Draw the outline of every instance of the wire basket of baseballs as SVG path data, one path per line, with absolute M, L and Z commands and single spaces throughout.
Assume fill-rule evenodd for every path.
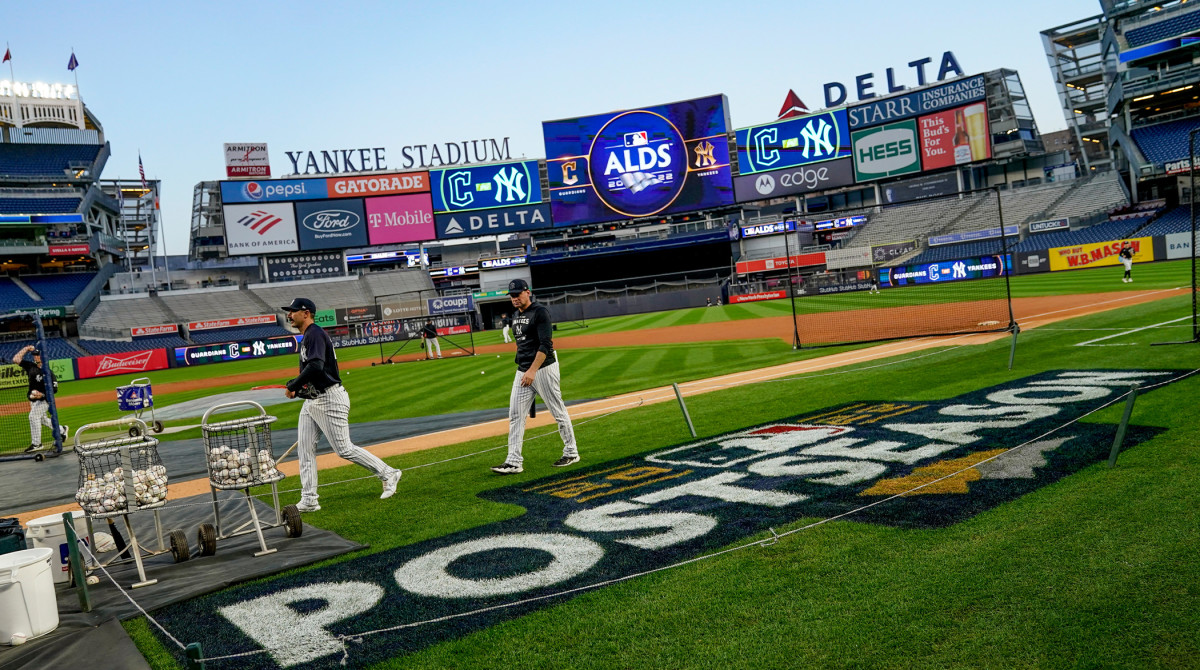
M 78 444 L 75 449 L 81 466 L 75 500 L 90 517 L 110 517 L 137 511 L 161 507 L 167 500 L 168 474 L 158 454 L 158 440 L 143 434 L 135 436 L 123 435 L 119 437 Z
M 270 424 L 276 420 L 275 416 L 262 415 L 254 417 L 225 421 L 202 425 L 210 483 L 215 488 L 224 490 L 241 489 L 275 483 L 283 479 L 285 475 L 278 470 L 273 453 Z

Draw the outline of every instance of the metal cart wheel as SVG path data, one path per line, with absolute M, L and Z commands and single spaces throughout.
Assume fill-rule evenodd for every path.
M 128 434 L 132 437 L 139 437 L 142 433 L 141 428 L 138 424 L 134 424 L 129 427 Z
M 297 538 L 302 535 L 303 529 L 301 514 L 296 505 L 288 505 L 283 508 L 282 513 L 285 530 L 287 538 Z
M 33 460 L 35 460 L 35 462 L 40 462 L 44 461 L 45 457 L 44 455 L 39 453 L 35 455 Z
M 186 561 L 190 558 L 190 550 L 185 533 L 180 529 L 173 529 L 170 533 L 170 540 L 171 552 L 176 564 Z
M 155 433 L 162 433 L 164 429 L 162 422 L 157 420 L 153 422 L 153 429 Z
M 212 524 L 204 523 L 199 526 L 199 532 L 198 534 L 200 546 L 200 554 L 203 556 L 210 556 L 215 555 L 217 538 L 216 528 Z

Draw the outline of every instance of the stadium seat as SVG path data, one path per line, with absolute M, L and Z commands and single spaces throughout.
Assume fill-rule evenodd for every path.
M 190 333 L 191 340 L 197 344 L 207 344 L 242 341 L 291 335 L 295 334 L 280 326 L 259 326 L 232 328 L 227 328 L 205 331 L 197 331 Z
M 1190 131 L 1200 127 L 1200 118 L 1190 118 L 1176 121 L 1132 129 L 1132 137 L 1148 161 L 1157 164 L 1184 159 L 1189 156 L 1188 138 Z
M 72 164 L 93 164 L 102 148 L 98 145 L 66 144 L 22 144 L 0 143 L 0 177 L 34 177 L 61 178 L 72 169 Z
M 1183 15 L 1142 27 L 1131 29 L 1123 34 L 1131 47 L 1138 47 L 1153 43 L 1200 29 L 1200 11 L 1192 11 Z

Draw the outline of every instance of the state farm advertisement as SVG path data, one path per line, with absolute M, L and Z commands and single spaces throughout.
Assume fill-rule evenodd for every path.
M 787 297 L 787 293 L 781 289 L 776 291 L 769 291 L 740 295 L 731 295 L 728 301 L 732 304 L 760 301 L 779 299 Z
M 329 178 L 327 182 L 328 197 L 333 198 L 406 194 L 430 191 L 430 181 L 428 172 L 409 173 L 366 176 Z
M 925 171 L 985 160 L 991 157 L 991 146 L 986 105 L 982 102 L 967 106 L 943 111 L 918 118 L 918 128 L 922 151 L 922 166 Z
M 277 316 L 268 314 L 263 315 L 211 320 L 188 323 L 188 330 L 192 331 L 254 325 L 273 325 L 277 324 Z
M 365 203 L 368 236 L 372 245 L 413 242 L 436 238 L 431 196 L 428 192 L 419 194 L 366 198 Z
M 165 369 L 169 367 L 169 362 L 166 351 L 162 349 L 83 357 L 76 359 L 79 379 L 134 373 Z
M 1124 244 L 1128 242 L 1133 247 L 1133 263 L 1149 262 L 1154 260 L 1153 237 L 1142 237 L 1125 240 L 1116 240 L 1107 242 L 1054 248 L 1049 250 L 1050 271 L 1056 271 L 1089 267 L 1112 266 L 1120 264 L 1119 254 Z
M 168 334 L 178 334 L 178 326 L 175 324 L 163 324 L 157 325 L 133 327 L 130 329 L 131 335 L 135 337 Z

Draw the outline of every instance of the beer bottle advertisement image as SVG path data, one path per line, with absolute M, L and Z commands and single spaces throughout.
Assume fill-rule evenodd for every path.
M 950 167 L 988 159 L 991 155 L 986 105 L 982 102 L 961 107 L 945 110 L 919 117 L 918 122 L 921 146 L 921 162 L 924 171 Z

